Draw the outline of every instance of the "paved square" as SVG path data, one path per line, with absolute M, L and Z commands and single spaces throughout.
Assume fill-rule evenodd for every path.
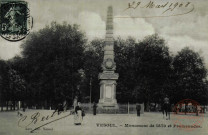
M 171 120 L 167 120 L 163 119 L 162 113 L 152 113 L 146 112 L 139 117 L 136 116 L 136 114 L 99 114 L 95 116 L 91 114 L 87 114 L 84 118 L 82 126 L 75 126 L 73 123 L 73 115 L 67 116 L 71 112 L 66 112 L 60 115 L 56 114 L 51 118 L 46 119 L 48 115 L 50 118 L 54 111 L 50 110 L 27 110 L 22 117 L 17 115 L 17 112 L 0 112 L 0 135 L 61 135 L 208 135 L 208 124 L 207 120 L 208 120 L 207 114 L 204 115 L 204 119 L 202 123 L 200 128 L 194 128 L 190 131 L 185 131 L 187 130 L 174 127 L 174 122 L 178 119 L 171 114 Z M 190 116 L 184 116 L 183 114 L 184 121 L 187 125 L 191 124 Z M 50 123 L 46 125 L 31 133 L 29 132 L 33 129 L 46 123 Z M 203 116 L 193 116 L 192 119 L 196 119 Z M 26 128 L 24 127 L 27 123 L 32 123 Z M 22 119 L 24 116 L 28 116 L 24 120 Z M 37 119 L 33 118 L 38 115 Z M 154 125 L 154 127 L 150 127 L 150 125 Z M 61 118 L 66 115 L 67 117 Z M 57 121 L 50 122 L 54 120 Z M 22 125 L 23 127 L 18 127 Z

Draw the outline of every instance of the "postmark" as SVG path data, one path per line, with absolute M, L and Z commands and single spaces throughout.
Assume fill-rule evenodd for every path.
M 33 24 L 33 20 L 31 16 L 30 15 L 30 9 L 29 11 L 27 2 L 23 1 L 3 1 L 1 2 L 0 3 L 0 33 L 1 37 L 9 41 L 16 42 L 14 41 L 19 41 L 23 39 L 29 34 L 31 29 L 32 29 Z
M 173 110 L 175 111 L 173 115 L 173 126 L 176 128 L 187 131 L 193 131 L 193 130 L 198 128 L 202 128 L 202 124 L 204 120 L 204 115 L 202 107 L 197 101 L 190 99 L 185 99 L 180 101 L 174 106 Z

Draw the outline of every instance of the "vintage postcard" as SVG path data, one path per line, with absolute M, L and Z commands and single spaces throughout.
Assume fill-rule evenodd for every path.
M 168 135 L 208 135 L 208 130 L 208 13 L 208 0 L 202 0 L 0 0 L 0 135 Z

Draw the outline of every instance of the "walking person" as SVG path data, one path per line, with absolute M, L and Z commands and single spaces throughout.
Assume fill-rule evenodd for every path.
M 166 117 L 166 121 L 167 120 L 169 119 L 170 121 L 170 104 L 168 96 L 166 95 L 164 99 L 163 110 L 163 117 L 165 112 L 166 116 L 165 114 Z
M 93 108 L 93 115 L 96 115 L 96 110 L 97 106 L 95 102 L 94 101 Z
M 84 112 L 81 107 L 81 103 L 79 101 L 78 104 L 75 108 L 74 119 L 74 124 L 77 125 L 81 125 L 83 118 L 84 114 L 85 116 Z

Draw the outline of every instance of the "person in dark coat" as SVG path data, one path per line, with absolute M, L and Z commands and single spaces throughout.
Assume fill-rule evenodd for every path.
M 93 108 L 93 115 L 96 115 L 96 110 L 97 106 L 95 102 L 94 101 Z
M 141 106 L 142 105 L 138 104 L 136 105 L 137 115 L 138 116 L 140 116 Z
M 166 114 L 165 117 L 166 115 L 166 120 L 168 120 L 169 119 L 170 121 L 170 102 L 168 96 L 166 95 L 164 99 L 163 110 L 163 116 L 164 118 L 164 113 Z

